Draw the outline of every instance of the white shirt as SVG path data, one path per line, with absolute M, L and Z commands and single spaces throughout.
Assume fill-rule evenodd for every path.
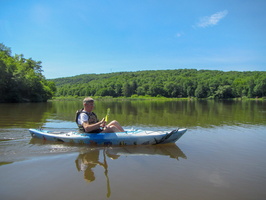
M 88 115 L 86 113 L 82 112 L 81 112 L 78 118 L 78 124 L 81 125 L 84 123 L 82 122 L 87 122 L 89 119 Z

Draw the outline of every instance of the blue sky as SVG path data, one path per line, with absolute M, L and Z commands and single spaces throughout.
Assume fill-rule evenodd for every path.
M 128 71 L 173 69 L 205 69 L 229 71 L 233 70 L 242 71 L 266 71 L 266 0 L 63 0 L 59 1 L 51 0 L 0 0 L 0 42 L 11 48 L 13 54 L 23 54 L 25 58 L 31 58 L 37 61 L 42 61 L 43 74 L 48 78 L 67 77 L 82 74 Z

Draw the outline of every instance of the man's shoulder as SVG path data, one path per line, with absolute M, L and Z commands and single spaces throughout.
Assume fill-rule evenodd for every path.
M 84 116 L 85 115 L 89 116 L 89 114 L 88 113 L 84 111 L 85 112 L 80 112 L 80 116 Z

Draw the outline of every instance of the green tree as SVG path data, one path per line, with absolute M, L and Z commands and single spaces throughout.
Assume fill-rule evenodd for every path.
M 220 99 L 225 98 L 232 98 L 234 97 L 231 86 L 229 85 L 225 85 L 223 86 L 219 86 L 218 89 L 215 94 L 215 97 Z
M 41 63 L 40 61 L 37 62 L 30 58 L 29 59 L 25 59 L 22 54 L 13 56 L 11 56 L 11 49 L 0 43 L 0 79 L 1 77 L 0 86 L 0 102 L 12 102 L 35 101 L 47 101 L 55 93 L 56 89 L 55 84 L 50 81 L 47 81 L 42 74 Z
M 124 83 L 124 84 L 122 88 L 122 92 L 123 96 L 128 97 L 130 97 L 132 95 L 130 86 L 128 82 Z
M 254 92 L 256 96 L 261 97 L 266 96 L 266 78 L 263 78 L 263 77 L 259 79 L 258 78 L 256 86 L 254 88 Z
M 199 84 L 196 89 L 195 92 L 195 96 L 198 98 L 206 98 L 208 94 L 208 88 L 202 84 Z

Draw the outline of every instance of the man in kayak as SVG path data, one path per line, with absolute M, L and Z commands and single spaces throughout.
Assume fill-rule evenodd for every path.
M 91 133 L 103 133 L 120 132 L 124 132 L 124 130 L 120 124 L 115 120 L 111 121 L 110 123 L 106 125 L 106 122 L 104 117 L 101 121 L 98 120 L 97 115 L 93 112 L 92 111 L 94 107 L 94 100 L 90 97 L 88 97 L 83 100 L 83 104 L 84 108 L 78 111 L 77 110 L 76 119 L 76 123 L 77 123 L 80 130 L 84 132 Z

